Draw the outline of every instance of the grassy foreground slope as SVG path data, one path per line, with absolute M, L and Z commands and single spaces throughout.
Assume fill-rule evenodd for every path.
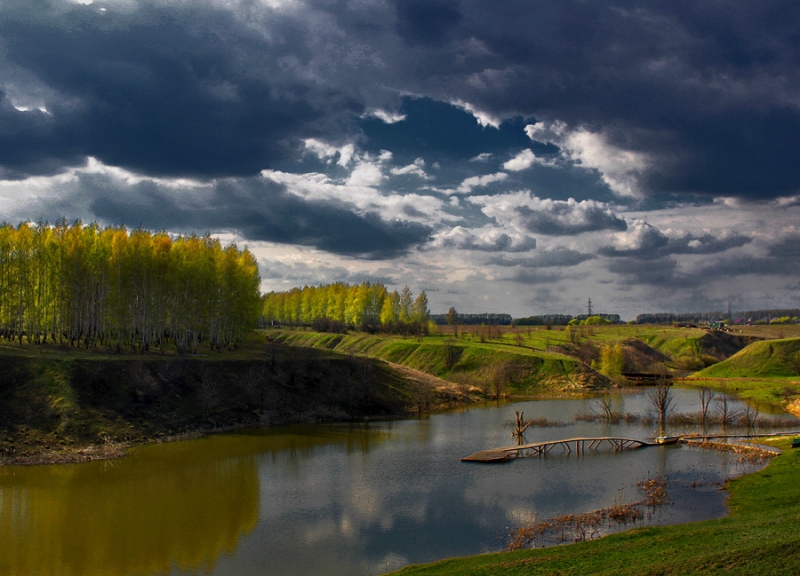
M 800 531 L 798 527 L 800 514 L 800 449 L 788 449 L 762 471 L 728 482 L 730 515 L 724 518 L 690 524 L 636 529 L 596 540 L 572 545 L 506 553 L 489 554 L 443 561 L 428 565 L 407 567 L 396 573 L 405 576 L 495 575 L 499 576 L 588 574 L 609 575 L 629 574 L 635 576 L 675 574 L 779 575 L 800 573 Z M 774 443 L 781 448 L 788 448 L 788 441 Z

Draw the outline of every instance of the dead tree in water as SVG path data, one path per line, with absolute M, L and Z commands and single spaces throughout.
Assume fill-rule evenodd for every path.
M 752 406 L 747 403 L 742 411 L 742 418 L 746 427 L 748 434 L 753 433 L 755 435 L 757 422 L 760 414 L 760 409 L 756 406 Z
M 512 433 L 512 437 L 516 437 L 518 446 L 523 443 L 523 438 L 525 430 L 530 426 L 531 422 L 525 423 L 523 415 L 523 412 L 515 410 L 515 429 Z
M 669 413 L 673 398 L 671 394 L 671 384 L 667 378 L 662 374 L 656 386 L 647 393 L 648 400 L 659 416 L 660 430 L 662 436 L 665 432 L 665 426 L 667 414 Z
M 716 409 L 721 423 L 723 435 L 726 434 L 728 426 L 739 416 L 739 412 L 730 405 L 728 396 L 722 394 L 718 400 L 717 409 Z
M 709 406 L 712 401 L 716 396 L 715 392 L 708 388 L 703 387 L 698 392 L 701 408 L 701 424 L 702 434 L 705 435 L 706 431 L 706 424 Z
M 608 424 L 614 423 L 620 419 L 621 415 L 613 411 L 612 395 L 606 394 L 595 401 L 595 406 L 592 411 L 599 414 L 605 421 Z

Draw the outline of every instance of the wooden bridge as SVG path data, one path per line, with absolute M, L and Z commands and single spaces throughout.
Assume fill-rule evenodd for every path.
M 523 456 L 543 456 L 549 453 L 554 449 L 560 449 L 561 453 L 571 454 L 574 450 L 576 454 L 584 453 L 587 449 L 597 451 L 602 449 L 618 451 L 658 445 L 659 443 L 627 438 L 613 437 L 598 437 L 590 438 L 574 438 L 546 441 L 486 450 L 461 458 L 462 461 L 492 463 L 508 461 Z

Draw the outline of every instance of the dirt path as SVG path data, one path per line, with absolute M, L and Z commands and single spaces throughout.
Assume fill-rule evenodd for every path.
M 411 381 L 429 387 L 438 394 L 445 395 L 451 398 L 455 397 L 462 401 L 470 401 L 474 399 L 473 395 L 478 392 L 477 389 L 463 386 L 408 367 L 400 364 L 384 361 L 384 362 L 406 378 Z

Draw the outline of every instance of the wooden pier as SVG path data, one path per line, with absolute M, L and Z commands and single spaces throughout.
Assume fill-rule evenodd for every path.
M 624 450 L 659 445 L 656 443 L 635 439 L 615 437 L 595 437 L 593 438 L 574 438 L 558 440 L 553 440 L 486 450 L 461 458 L 462 461 L 471 462 L 493 463 L 504 462 L 520 457 L 536 455 L 540 457 L 546 455 L 555 449 L 560 449 L 560 453 L 572 454 L 573 450 L 577 454 L 583 454 L 587 449 L 597 451 L 602 449 L 611 450 L 615 452 Z

